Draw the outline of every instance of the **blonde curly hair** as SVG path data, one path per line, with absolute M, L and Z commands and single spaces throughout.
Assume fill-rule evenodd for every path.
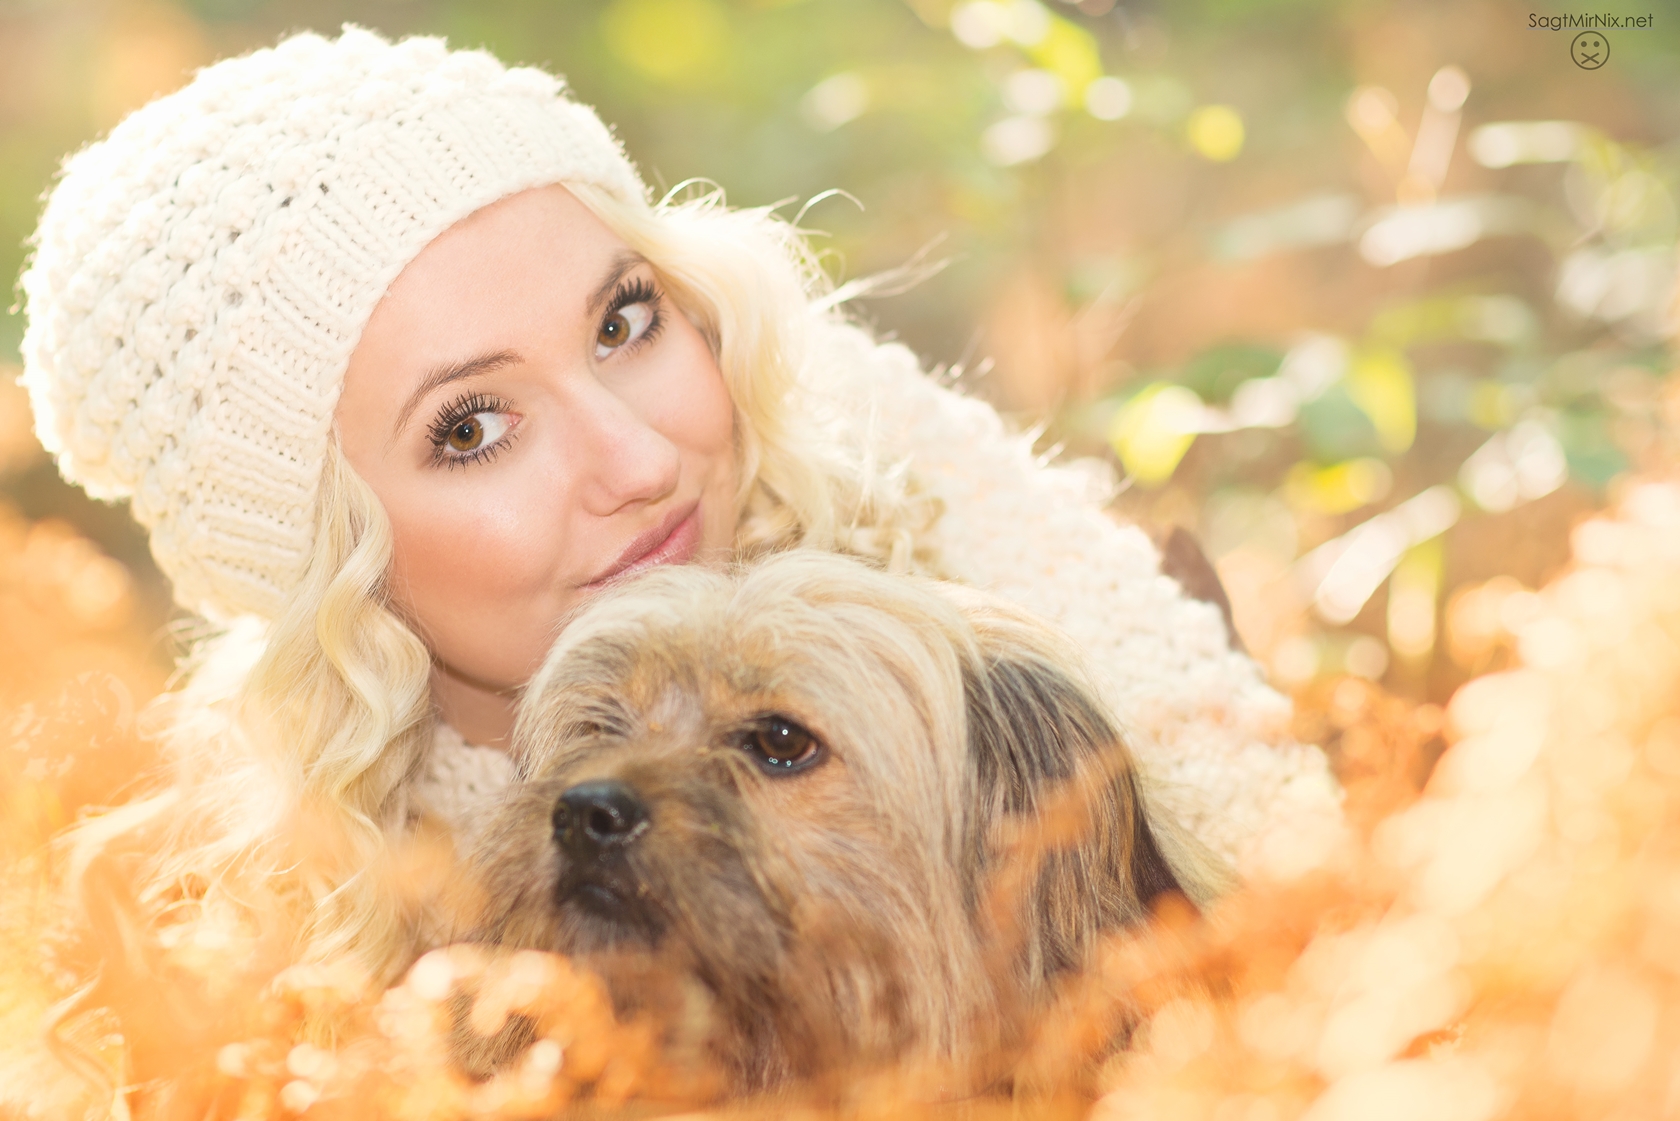
M 334 442 L 329 449 L 317 502 L 315 546 L 303 579 L 272 623 L 241 622 L 196 640 L 181 672 L 182 686 L 155 701 L 148 718 L 169 762 L 158 792 L 78 825 L 66 838 L 71 870 L 91 914 L 126 914 L 124 944 L 177 945 L 184 930 L 212 929 L 219 939 L 271 940 L 279 915 L 288 960 L 355 959 L 377 982 L 389 981 L 412 960 L 420 933 L 393 842 L 413 831 L 409 789 L 425 765 L 437 721 L 429 691 L 429 650 L 385 596 L 393 545 L 387 518 L 369 487 L 352 470 Z M 713 350 L 734 405 L 739 476 L 736 551 L 740 560 L 797 547 L 846 552 L 898 571 L 937 572 L 936 560 L 920 543 L 939 512 L 903 471 L 882 470 L 816 429 L 800 406 L 810 326 L 838 313 L 839 297 L 801 230 L 769 209 L 731 209 L 715 191 L 641 206 L 585 184 L 563 184 L 614 233 L 648 259 L 674 303 L 697 324 Z M 98 873 L 123 852 L 121 907 L 111 905 L 112 875 Z

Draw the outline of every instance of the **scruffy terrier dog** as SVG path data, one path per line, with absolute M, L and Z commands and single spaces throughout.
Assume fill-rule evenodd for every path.
M 475 859 L 488 908 L 475 934 L 481 941 L 560 952 L 599 969 L 618 1003 L 646 1007 L 637 983 L 674 976 L 705 1056 L 741 1091 L 886 1061 L 952 1063 L 1011 1044 L 1061 974 L 1084 963 L 1102 934 L 1141 919 L 1162 892 L 1204 897 L 1212 882 L 1172 835 L 1147 819 L 1124 740 L 1060 638 L 1042 623 L 974 593 L 881 573 L 843 558 L 801 551 L 728 575 L 691 566 L 659 569 L 604 595 L 572 620 L 524 697 L 515 735 L 519 783 L 488 827 Z

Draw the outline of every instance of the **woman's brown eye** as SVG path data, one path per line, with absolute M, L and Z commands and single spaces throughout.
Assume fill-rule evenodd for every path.
M 462 402 L 442 416 L 429 434 L 436 461 L 457 464 L 479 461 L 502 447 L 521 418 L 498 399 L 477 396 Z
M 649 300 L 639 300 L 623 306 L 607 315 L 598 329 L 595 355 L 597 359 L 604 359 L 616 351 L 649 337 L 656 324 L 656 305 Z
M 461 421 L 452 427 L 447 438 L 447 443 L 455 450 L 465 452 L 476 450 L 483 442 L 484 429 L 477 417 L 470 417 Z
M 632 326 L 626 316 L 620 311 L 609 316 L 603 323 L 598 333 L 598 345 L 610 349 L 616 349 L 631 337 Z

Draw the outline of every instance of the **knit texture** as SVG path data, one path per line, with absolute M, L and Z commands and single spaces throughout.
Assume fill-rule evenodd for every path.
M 441 821 L 449 829 L 460 855 L 470 854 L 483 828 L 490 823 L 496 804 L 516 776 L 512 756 L 500 749 L 468 744 L 456 730 L 440 720 L 434 731 L 433 741 L 424 766 L 409 792 L 414 808 Z
M 301 576 L 312 545 L 316 495 L 343 372 L 374 306 L 404 266 L 439 233 L 477 209 L 522 189 L 564 181 L 588 182 L 629 201 L 647 201 L 636 171 L 593 111 L 562 96 L 562 81 L 535 69 L 507 69 L 486 52 L 448 50 L 441 39 L 415 38 L 392 44 L 369 32 L 349 28 L 336 41 L 309 34 L 202 70 L 189 85 L 131 114 L 105 138 L 70 158 L 46 206 L 23 287 L 29 320 L 22 354 L 39 436 L 66 478 L 105 500 L 128 498 L 181 605 L 218 621 L 248 612 L 272 619 Z

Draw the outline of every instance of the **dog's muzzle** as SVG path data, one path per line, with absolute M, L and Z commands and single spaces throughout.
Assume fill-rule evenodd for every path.
M 626 858 L 630 849 L 651 825 L 647 808 L 634 789 L 621 781 L 589 781 L 572 787 L 561 795 L 552 814 L 554 837 L 565 861 L 556 892 L 561 903 L 573 903 L 598 918 L 641 926 L 649 924 Z

